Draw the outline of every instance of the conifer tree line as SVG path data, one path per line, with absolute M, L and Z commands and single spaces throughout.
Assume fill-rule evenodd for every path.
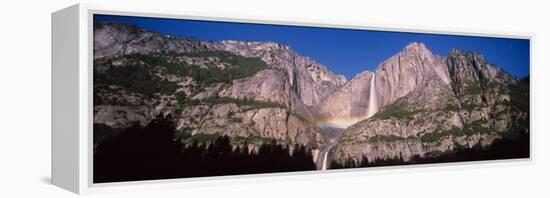
M 242 146 L 232 147 L 229 136 L 221 136 L 208 144 L 197 142 L 185 145 L 175 138 L 175 125 L 170 117 L 157 117 L 146 126 L 134 125 L 118 135 L 108 138 L 96 147 L 93 160 L 93 167 L 94 183 L 146 180 L 229 175 L 265 173 L 294 171 L 315 170 L 316 168 L 310 149 L 300 145 L 295 145 L 293 150 L 287 145 L 282 145 L 273 141 L 260 145 L 257 151 L 251 151 L 248 146 Z

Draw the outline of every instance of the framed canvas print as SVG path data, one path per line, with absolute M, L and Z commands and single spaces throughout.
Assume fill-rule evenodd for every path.
M 272 173 L 309 173 L 368 170 L 377 167 L 395 166 L 408 167 L 421 164 L 438 165 L 460 162 L 530 159 L 530 59 L 531 35 L 498 35 L 482 33 L 460 33 L 431 30 L 407 30 L 376 27 L 359 27 L 336 24 L 221 18 L 214 16 L 201 16 L 104 9 L 90 6 L 76 5 L 53 14 L 53 77 L 53 134 L 52 151 L 53 183 L 77 193 L 105 186 L 158 180 L 184 181 L 190 178 L 221 178 L 232 175 L 257 175 L 268 176 Z

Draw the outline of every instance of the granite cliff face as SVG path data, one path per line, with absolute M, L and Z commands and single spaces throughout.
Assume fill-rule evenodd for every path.
M 212 135 L 229 135 L 236 144 L 244 141 L 252 145 L 272 140 L 290 144 L 300 144 L 315 148 L 321 147 L 323 141 L 311 122 L 317 114 L 313 107 L 322 99 L 342 86 L 346 81 L 345 77 L 333 73 L 324 66 L 309 58 L 298 55 L 290 47 L 270 42 L 230 41 L 210 42 L 164 35 L 141 29 L 135 26 L 116 23 L 96 23 L 94 27 L 94 123 L 99 128 L 96 139 L 100 140 L 135 123 L 145 125 L 153 118 L 159 115 L 174 115 L 179 129 L 184 133 L 203 138 Z
M 371 160 L 376 159 L 401 158 L 405 161 L 416 155 L 422 157 L 426 155 L 432 156 L 453 149 L 457 146 L 472 147 L 477 144 L 488 145 L 496 139 L 515 134 L 528 132 L 528 106 L 522 105 L 528 101 L 528 83 L 521 82 L 501 69 L 487 62 L 480 54 L 462 52 L 458 50 L 452 50 L 448 57 L 438 57 L 433 55 L 421 44 L 411 44 L 400 53 L 381 64 L 377 70 L 376 76 L 382 76 L 380 82 L 382 93 L 378 100 L 383 108 L 372 116 L 347 128 L 344 136 L 334 150 L 334 158 L 342 161 L 349 158 L 359 160 L 364 156 Z
M 213 49 L 232 52 L 239 55 L 249 57 L 259 57 L 268 64 L 273 67 L 285 71 L 289 82 L 299 100 L 304 104 L 308 106 L 317 105 L 320 100 L 340 87 L 348 80 L 342 75 L 337 75 L 330 71 L 324 66 L 308 57 L 301 56 L 293 51 L 290 47 L 271 42 L 258 42 L 236 41 L 221 41 L 208 44 Z
M 373 115 L 383 107 L 406 95 L 419 86 L 425 85 L 427 81 L 441 81 L 446 84 L 450 82 L 448 71 L 443 58 L 434 55 L 421 43 L 411 43 L 405 47 L 402 51 L 380 64 L 375 72 L 366 71 L 359 74 L 347 83 L 340 89 L 326 98 L 320 106 L 321 115 L 325 116 L 327 122 L 331 122 L 334 118 L 351 120 L 353 122 L 341 123 L 345 126 L 367 118 Z

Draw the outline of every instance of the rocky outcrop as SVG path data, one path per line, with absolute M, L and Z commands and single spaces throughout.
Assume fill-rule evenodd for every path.
M 205 46 L 199 41 L 192 39 L 181 38 L 168 35 L 163 35 L 160 33 L 141 29 L 133 25 L 123 23 L 107 22 L 103 22 L 101 23 L 94 23 L 94 58 L 110 57 L 136 53 L 144 54 L 158 52 L 189 52 L 193 51 L 204 50 Z
M 209 44 L 209 47 L 219 50 L 229 51 L 239 55 L 250 57 L 259 57 L 272 67 L 286 71 L 288 80 L 294 91 L 303 104 L 310 106 L 316 105 L 325 97 L 333 92 L 344 84 L 348 80 L 342 75 L 337 75 L 330 71 L 323 65 L 307 57 L 302 56 L 294 52 L 290 47 L 271 42 L 263 42 L 235 41 L 230 40 L 228 41 L 222 41 Z

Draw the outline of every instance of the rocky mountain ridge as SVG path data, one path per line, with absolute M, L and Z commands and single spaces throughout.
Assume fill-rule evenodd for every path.
M 374 72 L 365 71 L 348 81 L 344 76 L 335 74 L 325 66 L 310 58 L 299 55 L 288 46 L 272 42 L 240 41 L 231 40 L 215 41 L 202 41 L 163 34 L 120 23 L 102 22 L 94 24 L 94 141 L 100 141 L 134 124 L 144 125 L 157 115 L 173 115 L 179 131 L 175 136 L 185 142 L 200 141 L 209 141 L 221 135 L 228 135 L 234 145 L 247 144 L 256 147 L 263 143 L 274 140 L 286 145 L 301 144 L 313 149 L 315 160 L 324 162 L 328 158 L 340 161 L 348 159 L 359 160 L 365 156 L 371 159 L 402 158 L 406 160 L 414 156 L 433 155 L 451 150 L 458 146 L 489 145 L 493 140 L 519 132 L 528 132 L 528 85 L 494 65 L 487 62 L 480 54 L 453 50 L 446 57 L 435 55 L 422 43 L 410 43 L 401 51 L 381 63 Z M 340 135 L 325 134 L 320 128 L 328 125 L 347 129 Z M 338 137 L 339 142 L 335 143 L 334 137 Z
M 344 136 L 334 151 L 335 159 L 342 161 L 349 158 L 357 161 L 365 157 L 372 160 L 400 158 L 406 161 L 415 156 L 436 155 L 452 150 L 457 147 L 472 147 L 476 145 L 488 145 L 496 139 L 519 133 L 528 133 L 528 106 L 519 107 L 515 105 L 528 101 L 528 84 L 520 83 L 516 78 L 497 67 L 489 63 L 479 53 L 463 52 L 455 49 L 450 52 L 449 56 L 444 58 L 435 56 L 424 50 L 422 44 L 413 44 L 417 50 L 410 51 L 407 46 L 404 51 L 381 64 L 376 72 L 395 71 L 395 67 L 403 70 L 399 72 L 393 72 L 403 76 L 399 78 L 387 77 L 381 77 L 380 84 L 386 83 L 392 85 L 382 89 L 387 91 L 385 96 L 397 96 L 397 98 L 383 97 L 377 100 L 387 101 L 381 111 L 366 119 L 347 128 Z M 413 60 L 402 57 L 413 57 Z
M 316 148 L 322 145 L 323 139 L 315 130 L 315 126 L 310 122 L 316 115 L 312 107 L 347 81 L 344 76 L 334 74 L 324 66 L 309 58 L 297 54 L 290 47 L 271 42 L 231 41 L 199 41 L 194 39 L 163 35 L 155 32 L 144 30 L 132 25 L 116 23 L 95 23 L 94 28 L 94 123 L 98 129 L 98 140 L 114 132 L 128 127 L 136 122 L 143 125 L 156 116 L 170 114 L 174 115 L 183 136 L 194 139 L 208 140 L 220 135 L 229 135 L 235 143 L 246 141 L 253 145 L 274 139 L 289 144 L 300 144 Z
M 320 106 L 321 110 L 321 114 L 326 116 L 329 120 L 335 117 L 360 121 L 373 115 L 383 107 L 406 95 L 421 84 L 433 78 L 438 79 L 447 84 L 450 82 L 448 72 L 442 58 L 434 55 L 428 50 L 424 44 L 412 42 L 408 45 L 400 52 L 380 64 L 375 72 L 364 71 L 360 73 L 342 88 L 324 100 Z

